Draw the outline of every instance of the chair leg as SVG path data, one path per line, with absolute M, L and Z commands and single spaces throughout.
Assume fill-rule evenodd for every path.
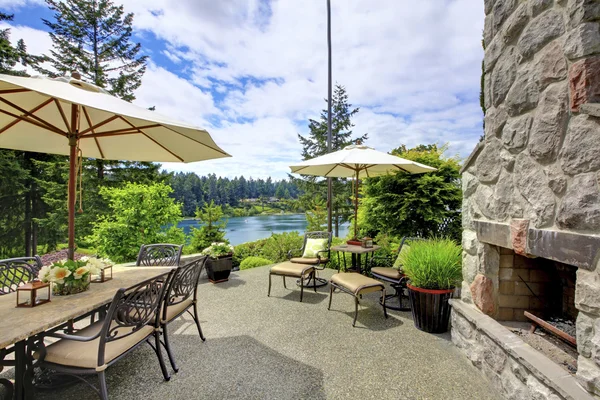
M 284 289 L 285 287 L 287 290 L 285 276 L 282 276 L 283 280 Z
M 162 326 L 163 331 L 163 335 L 165 347 L 170 363 L 174 372 L 178 373 L 178 368 L 175 362 L 168 337 L 168 335 L 167 324 L 166 324 Z
M 358 309 L 359 301 L 357 296 L 355 296 L 355 314 L 353 324 L 352 326 L 354 327 L 357 319 Z
M 270 297 L 271 285 L 272 276 L 273 275 L 269 274 L 269 278 L 268 293 L 268 297 Z
M 328 310 L 330 310 L 332 299 L 332 298 L 334 287 L 331 283 L 330 286 L 330 292 L 329 301 Z
M 98 376 L 100 389 L 100 398 L 103 400 L 108 400 L 108 394 L 106 382 L 105 373 L 104 371 L 100 371 L 102 372 L 98 372 Z
M 315 279 L 317 278 L 316 274 L 316 270 L 313 270 L 312 279 L 313 277 L 313 288 L 315 293 L 317 292 L 316 289 L 317 288 L 316 283 L 317 280 Z
M 158 358 L 162 374 L 166 382 L 170 380 L 170 376 L 168 372 L 162 356 L 161 348 L 160 343 L 160 335 L 159 331 L 155 331 L 154 333 L 155 341 L 155 351 Z
M 194 315 L 193 315 L 201 340 L 204 341 L 206 340 L 204 336 L 200 325 L 197 308 L 197 304 L 195 302 L 193 305 L 194 313 Z
M 301 303 L 303 299 L 303 295 L 304 283 L 303 276 L 302 278 L 301 276 L 300 281 L 301 292 L 300 297 L 300 301 Z

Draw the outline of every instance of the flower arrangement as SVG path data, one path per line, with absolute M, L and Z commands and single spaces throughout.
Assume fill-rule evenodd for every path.
M 103 269 L 112 264 L 109 260 L 102 260 L 91 257 L 85 257 L 79 260 L 62 260 L 42 267 L 38 274 L 38 279 L 43 282 L 49 282 L 53 284 L 53 295 L 68 295 L 83 292 L 89 288 L 91 275 L 97 275 Z
M 234 247 L 228 243 L 222 242 L 213 242 L 210 246 L 204 249 L 200 254 L 207 255 L 214 259 L 220 258 L 225 256 L 229 256 L 233 254 Z

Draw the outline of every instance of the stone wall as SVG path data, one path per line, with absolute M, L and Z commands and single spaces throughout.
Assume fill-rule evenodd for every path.
M 600 40 L 600 2 L 596 0 L 485 0 L 484 100 L 486 109 L 484 138 L 465 162 L 463 169 L 463 269 L 462 302 L 475 304 L 479 310 L 494 318 L 499 318 L 500 269 L 502 248 L 510 248 L 520 255 L 544 257 L 578 267 L 575 291 L 575 305 L 578 309 L 577 334 L 579 356 L 577 377 L 590 392 L 600 394 L 600 277 L 598 268 L 600 231 L 600 103 Z

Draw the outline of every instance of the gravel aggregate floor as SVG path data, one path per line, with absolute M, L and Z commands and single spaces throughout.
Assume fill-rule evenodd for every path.
M 142 346 L 106 371 L 110 400 L 133 399 L 397 399 L 498 399 L 487 380 L 450 341 L 450 334 L 436 335 L 424 333 L 414 328 L 410 313 L 391 311 L 385 320 L 376 294 L 365 296 L 361 302 L 356 328 L 351 327 L 354 310 L 353 297 L 343 293 L 334 294 L 331 312 L 327 310 L 329 287 L 305 290 L 303 303 L 299 303 L 299 289 L 290 278 L 285 290 L 280 277 L 274 277 L 271 297 L 267 297 L 268 266 L 232 273 L 229 282 L 212 285 L 203 275 L 199 289 L 199 311 L 206 342 L 201 342 L 191 318 L 186 316 L 174 322 L 171 327 L 171 341 L 180 370 L 167 382 L 163 381 L 154 352 L 147 346 Z M 63 389 L 39 392 L 36 398 L 70 400 L 97 399 L 96 395 L 84 384 L 77 384 Z M 325 270 L 319 275 L 329 278 L 335 271 Z

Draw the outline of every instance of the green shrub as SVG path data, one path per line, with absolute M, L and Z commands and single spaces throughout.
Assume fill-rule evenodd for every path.
M 252 256 L 246 258 L 241 262 L 240 266 L 240 270 L 242 270 L 254 268 L 263 266 L 273 264 L 273 262 L 267 259 L 259 257 Z
M 462 250 L 460 246 L 453 241 L 448 239 L 429 239 L 424 241 L 416 241 L 412 242 L 408 251 L 404 252 L 400 255 L 400 259 L 404 273 L 408 276 L 411 285 L 421 288 L 428 289 L 450 289 L 455 287 L 462 281 Z
M 253 256 L 260 256 L 262 253 L 262 249 L 264 245 L 268 239 L 263 239 L 252 242 L 249 242 L 238 245 L 234 247 L 233 262 L 233 267 L 238 267 L 245 258 Z
M 275 262 L 281 262 L 287 260 L 287 255 L 290 250 L 296 250 L 302 248 L 303 236 L 296 231 L 292 232 L 285 232 L 278 234 L 272 234 L 266 241 L 259 256 L 272 260 Z
M 222 242 L 229 243 L 225 238 L 225 233 L 226 221 L 221 221 L 224 215 L 223 211 L 221 206 L 215 205 L 214 201 L 209 202 L 201 209 L 196 209 L 196 218 L 205 224 L 198 228 L 191 227 L 191 237 L 189 246 L 196 251 L 201 251 L 208 247 L 215 242 Z

